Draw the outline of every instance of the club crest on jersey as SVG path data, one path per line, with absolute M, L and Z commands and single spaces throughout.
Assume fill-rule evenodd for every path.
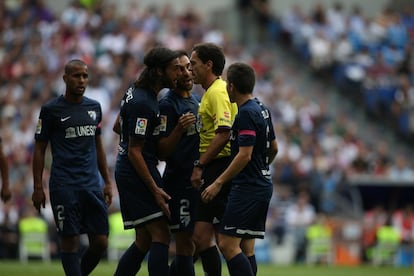
M 88 111 L 88 115 L 94 120 L 96 120 L 97 117 L 96 112 L 97 111 L 90 110 L 92 111 Z
M 145 135 L 147 126 L 147 119 L 143 118 L 137 118 L 135 130 L 135 134 Z

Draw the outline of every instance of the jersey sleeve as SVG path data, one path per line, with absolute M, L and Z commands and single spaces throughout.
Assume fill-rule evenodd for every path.
M 159 137 L 168 137 L 176 125 L 178 120 L 178 116 L 177 112 L 174 107 L 169 101 L 165 100 L 161 101 L 159 105 L 160 111 L 160 118 L 161 122 L 160 127 L 160 132 Z
M 44 141 L 49 141 L 50 135 L 51 135 L 52 117 L 50 110 L 50 109 L 45 106 L 42 106 L 39 116 L 36 128 L 35 135 L 35 140 Z
M 141 103 L 129 104 L 129 111 L 130 115 L 127 122 L 129 131 L 128 135 L 133 137 L 145 139 L 151 129 L 151 120 L 153 111 L 146 105 L 140 102 Z
M 255 144 L 256 138 L 256 134 L 257 128 L 254 120 L 254 116 L 250 114 L 249 110 L 244 110 L 242 109 L 238 115 L 238 121 L 239 129 L 238 142 L 239 146 L 252 146 Z
M 211 109 L 211 115 L 213 119 L 214 117 L 214 129 L 216 130 L 220 127 L 231 128 L 232 124 L 232 104 L 231 104 L 226 91 L 222 92 L 210 94 L 209 101 Z

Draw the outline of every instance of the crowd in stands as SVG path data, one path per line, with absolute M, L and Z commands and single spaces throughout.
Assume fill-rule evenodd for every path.
M 103 1 L 95 1 L 93 6 L 82 4 L 87 1 L 72 1 L 60 14 L 56 13 L 41 0 L 28 0 L 12 6 L 7 0 L 0 3 L 0 124 L 4 148 L 10 165 L 10 180 L 13 198 L 6 204 L 0 203 L 0 258 L 16 256 L 16 228 L 19 218 L 34 213 L 30 197 L 33 189 L 31 162 L 34 139 L 34 131 L 41 105 L 51 98 L 64 93 L 64 86 L 61 78 L 63 66 L 69 59 L 80 58 L 87 62 L 90 72 L 90 82 L 85 95 L 100 101 L 103 109 L 103 138 L 112 175 L 114 169 L 118 137 L 111 130 L 119 108 L 120 100 L 125 90 L 135 79 L 143 67 L 142 58 L 146 51 L 156 45 L 166 45 L 171 48 L 189 50 L 196 42 L 209 41 L 221 45 L 226 52 L 226 66 L 235 61 L 246 61 L 256 69 L 257 83 L 254 93 L 271 108 L 280 151 L 272 168 L 276 191 L 269 212 L 268 233 L 282 244 L 284 233 L 290 229 L 287 223 L 293 216 L 297 194 L 309 196 L 309 221 L 313 220 L 319 212 L 335 215 L 347 209 L 348 205 L 338 205 L 337 193 L 347 193 L 346 180 L 349 175 L 356 174 L 391 177 L 396 181 L 414 179 L 414 162 L 407 153 L 395 152 L 381 139 L 366 141 L 357 133 L 355 123 L 344 114 L 332 114 L 328 112 L 322 89 L 318 84 L 310 86 L 301 76 L 301 65 L 286 59 L 272 46 L 252 49 L 228 39 L 225 27 L 214 26 L 196 9 L 191 8 L 181 13 L 174 12 L 170 5 L 141 7 L 137 1 L 131 1 L 125 14 L 120 14 L 116 4 Z M 412 48 L 414 15 L 409 13 L 399 14 L 386 10 L 377 20 L 365 18 L 363 11 L 356 8 L 349 15 L 338 5 L 332 8 L 319 6 L 310 14 L 304 14 L 298 6 L 280 17 L 280 29 L 275 42 L 283 41 L 303 57 L 314 68 L 333 75 L 336 84 L 344 89 L 344 93 L 357 93 L 362 97 L 375 86 L 394 84 L 397 88 L 386 113 L 374 113 L 397 121 L 398 116 L 412 109 L 406 97 L 414 103 Z M 307 89 L 313 89 L 322 96 L 318 99 L 309 99 L 302 91 Z M 54 227 L 50 206 L 41 214 Z M 115 196 L 111 209 L 118 210 L 117 193 L 114 185 Z M 265 37 L 275 39 L 275 26 L 272 20 L 272 36 Z M 195 93 L 201 93 L 200 87 L 195 86 Z M 368 78 L 377 74 L 377 79 Z M 48 178 L 44 177 L 46 188 Z
M 302 59 L 307 61 L 314 70 L 332 79 L 334 84 L 338 86 L 343 95 L 353 99 L 355 103 L 359 103 L 369 116 L 389 126 L 391 130 L 412 145 L 414 130 L 414 11 L 413 5 L 405 7 L 402 11 L 395 10 L 390 6 L 385 6 L 381 13 L 372 18 L 366 16 L 358 6 L 354 6 L 351 11 L 346 11 L 343 5 L 339 1 L 331 7 L 317 5 L 307 14 L 302 11 L 299 6 L 294 6 L 281 20 L 285 42 L 289 44 Z

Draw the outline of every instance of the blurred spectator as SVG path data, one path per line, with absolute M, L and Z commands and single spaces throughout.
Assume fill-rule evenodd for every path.
M 288 227 L 287 220 L 286 216 L 287 210 L 293 203 L 293 197 L 292 192 L 290 187 L 286 185 L 277 185 L 273 194 L 270 204 L 269 209 L 266 229 L 269 229 L 269 232 L 271 232 L 275 239 L 277 245 L 281 245 L 285 243 L 284 242 L 285 237 L 288 232 Z
M 295 248 L 295 254 L 294 261 L 297 263 L 302 263 L 305 261 L 306 253 L 306 230 L 309 225 L 315 220 L 316 214 L 313 206 L 309 202 L 310 198 L 308 192 L 302 190 L 297 196 L 295 202 L 288 207 L 286 211 L 286 218 L 289 231 L 293 234 L 294 238 Z
M 414 179 L 414 171 L 412 167 L 412 164 L 409 163 L 407 159 L 403 154 L 400 154 L 395 157 L 395 161 L 394 162 L 391 166 L 388 172 L 388 177 L 394 181 L 408 181 L 412 182 Z
M 377 231 L 381 226 L 385 225 L 387 218 L 387 214 L 385 210 L 383 205 L 379 204 L 364 213 L 362 224 L 362 244 L 361 248 L 362 252 L 362 260 L 366 262 L 370 260 L 371 256 L 372 248 L 375 244 L 376 240 L 376 235 Z

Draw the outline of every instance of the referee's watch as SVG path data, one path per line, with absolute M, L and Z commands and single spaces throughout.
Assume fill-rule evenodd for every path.
M 202 164 L 201 164 L 199 160 L 195 160 L 193 165 L 195 166 L 193 167 L 197 167 L 201 169 L 204 169 L 205 166 Z

